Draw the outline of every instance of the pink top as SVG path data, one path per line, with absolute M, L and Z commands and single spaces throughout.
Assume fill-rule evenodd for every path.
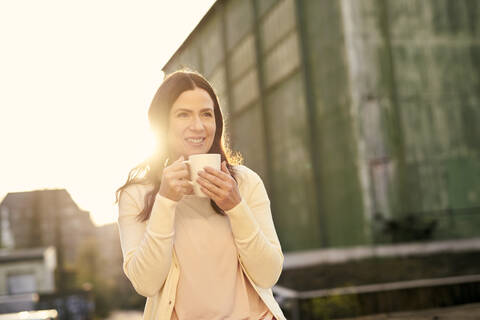
M 262 319 L 271 320 L 273 316 L 242 271 L 228 216 L 221 216 L 212 209 L 209 199 L 192 196 L 185 196 L 177 205 L 182 207 L 176 209 L 175 225 L 174 249 L 179 261 L 180 275 L 176 293 L 174 310 L 172 314 L 172 320 L 184 320 L 247 319 L 258 320 Z

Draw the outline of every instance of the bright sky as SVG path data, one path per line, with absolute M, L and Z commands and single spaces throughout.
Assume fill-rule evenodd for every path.
M 138 1 L 100 0 L 0 0 L 0 141 L 1 145 L 0 166 L 0 200 L 9 192 L 27 191 L 41 189 L 65 188 L 79 207 L 90 212 L 93 220 L 98 225 L 115 221 L 118 209 L 114 203 L 114 191 L 125 182 L 129 170 L 151 153 L 153 142 L 147 119 L 147 108 L 164 75 L 160 70 L 216 0 L 142 0 Z

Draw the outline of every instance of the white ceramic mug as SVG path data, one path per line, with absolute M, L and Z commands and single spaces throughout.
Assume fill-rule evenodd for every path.
M 194 193 L 196 196 L 203 197 L 209 197 L 201 191 L 200 186 L 196 181 L 198 177 L 198 172 L 208 166 L 221 171 L 221 158 L 220 154 L 213 154 L 199 154 L 189 155 L 188 160 L 182 161 L 190 166 L 190 178 L 192 182 Z

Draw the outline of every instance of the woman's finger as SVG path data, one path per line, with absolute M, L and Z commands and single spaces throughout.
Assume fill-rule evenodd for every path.
M 169 172 L 167 174 L 170 180 L 171 179 L 189 179 L 190 177 L 190 175 L 187 169 L 182 169 L 184 170 L 181 170 Z
M 182 162 L 177 162 L 179 163 L 173 163 L 169 168 L 169 170 L 175 171 L 182 170 L 184 169 L 188 171 L 188 165 Z
M 193 194 L 193 187 L 190 185 L 186 185 L 188 186 L 182 186 L 181 190 L 184 195 L 188 195 Z
M 203 172 L 201 171 L 197 174 L 199 174 L 199 176 L 207 180 L 218 187 L 224 189 L 225 187 L 225 189 L 229 187 L 229 183 L 226 181 L 221 179 L 214 175 L 207 172 Z
M 185 194 L 190 194 L 188 195 L 194 194 L 193 184 L 191 184 L 185 189 L 187 189 L 187 193 Z
M 231 178 L 231 175 L 226 173 L 207 166 L 207 167 L 204 168 L 204 171 L 219 178 L 219 179 L 227 181 L 228 180 Z
M 202 192 L 206 195 L 211 199 L 214 200 L 218 205 L 218 203 L 220 200 L 218 196 L 206 188 L 202 186 L 200 188 Z
M 208 189 L 209 191 L 213 193 L 218 197 L 222 196 L 225 192 L 222 189 L 206 179 L 199 177 L 197 180 L 197 181 L 200 185 L 201 186 Z
M 182 156 L 180 156 L 177 160 L 170 165 L 165 168 L 165 170 L 172 171 L 184 170 L 182 169 L 189 170 L 189 166 L 185 163 L 184 162 L 184 157 Z
M 178 181 L 180 182 L 179 183 L 182 187 L 183 188 L 188 188 L 194 185 L 193 184 L 191 181 L 182 179 Z

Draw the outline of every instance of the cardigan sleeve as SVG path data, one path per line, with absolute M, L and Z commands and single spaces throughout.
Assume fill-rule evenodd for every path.
M 246 171 L 242 183 L 240 190 L 242 198 L 241 202 L 236 206 L 226 212 L 230 220 L 232 230 L 241 261 L 244 266 L 249 277 L 261 288 L 271 288 L 277 282 L 282 270 L 283 262 L 284 258 L 279 240 L 275 230 L 270 207 L 270 201 L 263 183 L 260 177 L 250 169 L 243 167 Z
M 154 296 L 162 287 L 166 279 L 172 260 L 175 209 L 177 202 L 173 201 L 158 194 L 157 193 L 150 217 L 147 223 L 138 221 L 136 217 L 143 207 L 140 204 L 143 200 L 136 186 L 132 185 L 122 191 L 119 200 L 119 208 L 118 223 L 121 245 L 123 256 L 123 269 L 125 274 L 139 294 L 148 297 Z

